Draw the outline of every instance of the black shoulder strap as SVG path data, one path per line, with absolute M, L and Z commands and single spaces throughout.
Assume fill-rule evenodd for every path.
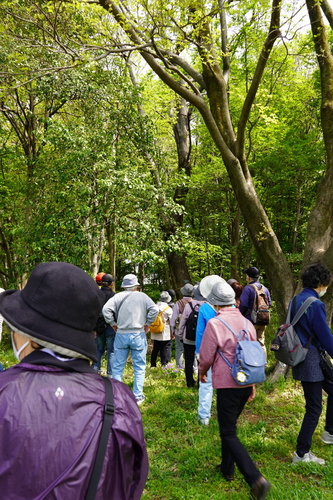
M 109 436 L 111 429 L 114 413 L 114 404 L 112 383 L 108 377 L 103 377 L 105 385 L 106 394 L 104 412 L 104 416 L 102 428 L 99 440 L 99 443 L 94 465 L 87 493 L 84 500 L 94 500 L 96 493 L 104 461 Z

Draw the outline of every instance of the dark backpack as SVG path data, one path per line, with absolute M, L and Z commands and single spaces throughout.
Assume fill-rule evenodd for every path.
M 194 341 L 196 340 L 196 330 L 198 319 L 198 315 L 200 304 L 197 304 L 193 307 L 192 303 L 190 301 L 189 304 L 191 308 L 191 312 L 186 321 L 185 326 L 185 337 L 187 340 Z
M 269 324 L 270 318 L 269 302 L 266 294 L 266 290 L 264 286 L 260 284 L 260 288 L 252 284 L 248 285 L 255 289 L 255 294 L 253 308 L 251 312 L 251 321 L 255 324 L 260 324 L 265 325 Z
M 286 322 L 279 327 L 269 349 L 274 352 L 275 358 L 279 361 L 289 366 L 295 366 L 304 360 L 306 356 L 312 340 L 312 333 L 305 347 L 304 348 L 297 333 L 294 328 L 295 325 L 311 304 L 314 301 L 319 299 L 313 297 L 308 297 L 294 316 L 293 320 L 290 321 L 293 304 L 295 298 L 290 302 L 287 315 Z
M 235 332 L 225 320 L 218 316 L 216 316 L 236 337 L 238 341 L 236 346 L 234 363 L 232 365 L 218 348 L 219 354 L 230 368 L 232 376 L 238 385 L 248 385 L 263 382 L 265 379 L 265 375 L 266 355 L 262 347 L 258 341 L 250 340 L 248 336 L 248 320 L 246 319 L 245 329 L 242 329 L 237 335 Z

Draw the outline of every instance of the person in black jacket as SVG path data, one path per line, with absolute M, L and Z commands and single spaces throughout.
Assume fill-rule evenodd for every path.
M 98 362 L 94 364 L 94 370 L 101 372 L 101 361 L 106 349 L 107 351 L 107 375 L 111 377 L 112 375 L 112 368 L 114 352 L 114 346 L 115 332 L 111 326 L 105 322 L 101 312 L 95 327 L 96 345 L 98 356 Z M 105 273 L 101 279 L 101 292 L 103 295 L 104 304 L 112 297 L 115 295 L 113 288 L 114 279 L 111 274 Z

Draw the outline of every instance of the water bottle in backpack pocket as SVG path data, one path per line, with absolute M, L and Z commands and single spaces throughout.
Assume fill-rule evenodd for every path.
M 249 339 L 248 330 L 248 320 L 244 320 L 246 321 L 245 329 L 242 329 L 237 335 L 235 332 L 225 320 L 218 316 L 216 318 L 222 322 L 236 337 L 238 340 L 235 351 L 235 357 L 234 362 L 232 365 L 220 350 L 218 350 L 219 353 L 231 370 L 232 376 L 238 385 L 248 385 L 262 382 L 266 379 L 265 375 L 266 355 L 260 343 Z

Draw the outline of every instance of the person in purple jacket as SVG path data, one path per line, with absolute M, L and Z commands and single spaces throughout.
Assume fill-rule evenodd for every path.
M 0 299 L 0 310 L 12 333 L 12 343 L 14 352 L 20 363 L 0 373 L 0 498 L 26 500 L 76 500 L 85 498 L 91 478 L 100 437 L 106 399 L 104 379 L 89 365 L 97 359 L 93 329 L 103 304 L 101 293 L 93 279 L 78 267 L 62 262 L 41 263 L 33 270 L 24 290 L 8 290 L 2 293 Z M 121 382 L 111 379 L 115 410 L 101 472 L 94 500 L 140 500 L 148 473 L 148 462 L 140 411 L 131 390 Z

